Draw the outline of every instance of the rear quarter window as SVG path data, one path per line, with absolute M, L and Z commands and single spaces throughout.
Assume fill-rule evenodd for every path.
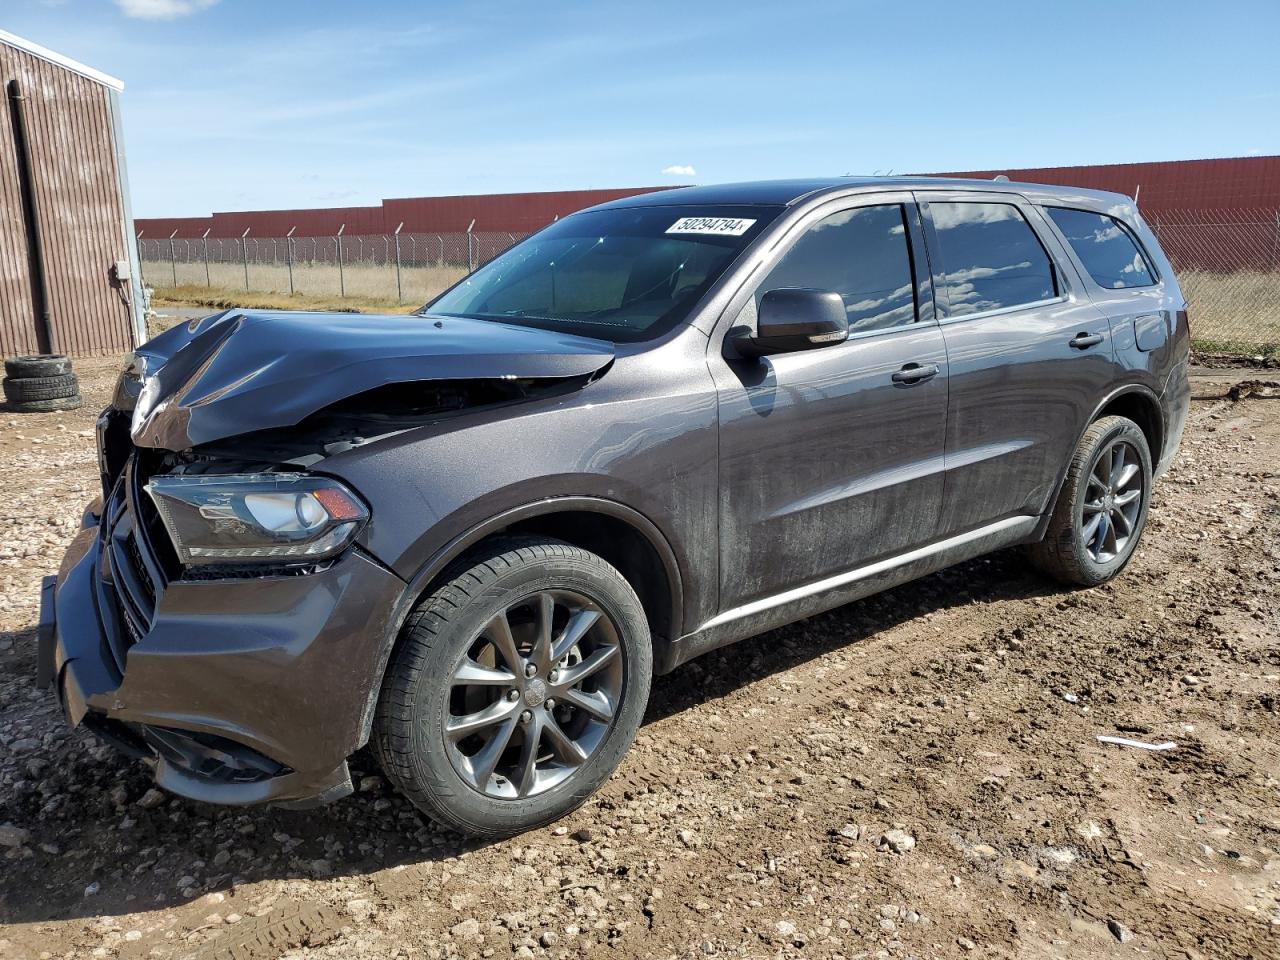
M 1100 213 L 1069 208 L 1046 207 L 1045 212 L 1063 234 L 1093 280 L 1102 287 L 1110 289 L 1151 286 L 1156 282 L 1155 274 L 1143 251 L 1126 227 L 1117 219 Z

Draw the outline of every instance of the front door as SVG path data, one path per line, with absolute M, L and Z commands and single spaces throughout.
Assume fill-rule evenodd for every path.
M 772 288 L 805 287 L 839 292 L 844 301 L 851 331 L 847 343 L 750 360 L 736 359 L 713 337 L 710 360 L 718 391 L 720 426 L 720 474 L 721 612 L 922 545 L 934 537 L 941 498 L 947 391 L 947 357 L 935 316 L 918 215 L 909 195 L 895 194 L 846 200 L 818 210 L 791 232 L 791 244 L 755 287 L 734 325 L 752 325 L 760 297 Z

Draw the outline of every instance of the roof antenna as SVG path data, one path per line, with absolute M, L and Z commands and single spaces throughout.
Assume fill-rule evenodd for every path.
M 1010 182 L 1008 176 L 1003 174 L 999 174 L 992 178 L 994 182 L 1000 182 L 1005 183 Z

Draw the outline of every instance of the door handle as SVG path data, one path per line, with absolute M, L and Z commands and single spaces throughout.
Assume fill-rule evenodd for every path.
M 937 364 L 920 364 L 912 362 L 905 365 L 891 375 L 892 381 L 909 385 L 926 381 L 932 378 L 938 374 L 939 368 Z
M 1069 345 L 1073 348 L 1081 350 L 1087 349 L 1102 342 L 1103 338 L 1101 334 L 1090 334 L 1086 332 L 1079 334 L 1069 341 Z

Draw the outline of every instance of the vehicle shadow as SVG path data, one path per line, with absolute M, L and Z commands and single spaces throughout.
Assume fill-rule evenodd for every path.
M 181 907 L 197 895 L 232 891 L 253 881 L 359 876 L 403 865 L 427 864 L 483 847 L 437 827 L 380 780 L 374 758 L 364 750 L 351 760 L 353 779 L 363 789 L 344 800 L 312 811 L 221 808 L 153 794 L 154 807 L 138 804 L 151 787 L 145 765 L 125 759 L 83 733 L 69 734 L 49 697 L 28 700 L 24 691 L 18 703 L 0 704 L 8 721 L 29 702 L 28 735 L 44 742 L 44 752 L 5 762 L 7 775 L 22 780 L 0 794 L 0 824 L 13 823 L 30 832 L 21 855 L 12 846 L 0 877 L 0 922 L 10 924 L 107 916 Z M 933 611 L 973 604 L 1054 594 L 1062 589 L 1030 573 L 1016 552 L 1005 552 L 976 560 L 711 653 L 655 681 L 645 724 L 654 723 Z M 0 692 L 20 691 L 18 670 L 34 670 L 34 654 L 5 657 Z M 12 634 L 21 649 L 32 630 Z M 590 803 L 576 818 L 592 816 Z

